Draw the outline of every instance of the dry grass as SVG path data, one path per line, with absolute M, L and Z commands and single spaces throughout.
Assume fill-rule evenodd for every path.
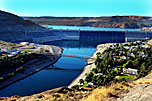
M 98 88 L 94 90 L 93 90 L 92 94 L 87 97 L 88 98 L 84 98 L 80 101 L 107 101 L 111 99 L 110 97 L 109 99 L 110 94 L 114 94 L 112 93 L 116 91 L 115 90 L 119 89 L 123 89 L 127 87 L 121 83 L 119 84 L 112 84 L 111 86 L 107 87 Z
M 92 91 L 92 94 L 87 97 L 82 99 L 81 101 L 116 101 L 118 96 L 119 97 L 120 97 L 122 93 L 128 93 L 125 91 L 129 91 L 129 88 L 133 88 L 131 87 L 136 86 L 142 84 L 152 84 L 152 79 L 141 79 L 134 81 L 125 83 L 121 83 L 113 84 L 108 87 L 106 87 L 98 88 Z
M 152 84 L 152 72 L 151 74 L 146 77 L 147 78 L 142 78 L 135 81 L 128 82 L 124 82 L 120 83 L 112 84 L 110 86 L 98 88 L 93 90 L 92 92 L 81 92 L 83 91 L 72 92 L 74 91 L 66 93 L 65 94 L 61 93 L 54 92 L 54 93 L 50 91 L 44 92 L 45 93 L 36 94 L 32 96 L 22 97 L 21 98 L 17 96 L 16 97 L 4 98 L 3 101 L 9 101 L 13 99 L 17 99 L 17 101 L 72 101 L 70 100 L 75 101 L 80 101 L 78 100 L 83 101 L 116 101 L 117 99 L 118 98 L 124 96 L 124 94 L 128 93 L 130 90 L 131 92 L 130 88 L 136 87 L 136 86 L 144 84 Z M 41 99 L 40 96 L 43 95 L 43 96 Z M 2 100 L 1 98 L 0 101 Z
M 146 43 L 151 46 L 152 46 L 152 40 L 150 40 Z
M 127 83 L 131 86 L 133 86 L 141 84 L 151 84 L 152 83 L 152 79 L 139 79 L 139 80 L 131 82 L 132 83 Z

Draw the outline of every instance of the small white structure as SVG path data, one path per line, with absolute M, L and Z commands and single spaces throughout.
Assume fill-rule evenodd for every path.
M 139 70 L 130 68 L 126 69 L 123 69 L 123 73 L 133 75 L 138 75 Z
M 11 55 L 14 55 L 12 56 L 19 54 L 16 52 L 12 52 Z
M 135 57 L 134 53 L 131 53 L 131 56 Z
M 36 48 L 40 51 L 42 51 L 44 49 L 41 47 Z
M 36 46 L 36 44 L 34 43 L 30 43 L 29 46 Z
M 123 59 L 127 59 L 126 56 L 122 56 Z
M 131 48 L 128 46 L 124 46 L 125 49 L 129 50 Z
M 29 45 L 29 42 L 20 42 L 21 45 Z
M 142 44 L 142 42 L 141 41 L 137 41 L 137 43 Z
M 98 75 L 103 75 L 103 73 L 98 73 L 95 75 L 100 76 Z
M 88 87 L 93 87 L 95 85 L 91 82 L 89 82 L 88 85 Z

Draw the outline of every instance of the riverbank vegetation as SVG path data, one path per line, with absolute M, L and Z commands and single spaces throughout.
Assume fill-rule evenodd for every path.
M 82 101 L 115 101 L 124 97 L 124 94 L 131 92 L 130 89 L 136 90 L 137 94 L 139 91 L 135 88 L 140 86 L 140 91 L 142 91 L 141 98 L 144 96 L 145 92 L 144 88 L 147 87 L 151 87 L 152 79 L 152 74 L 149 75 L 145 77 L 144 76 L 151 72 L 152 68 L 150 67 L 152 66 L 151 62 L 152 56 L 151 51 L 152 53 L 152 47 L 148 46 L 147 46 L 145 42 L 137 41 L 138 42 L 133 42 L 116 44 L 112 45 L 108 48 L 102 53 L 98 53 L 96 54 L 97 58 L 95 62 L 95 66 L 92 70 L 92 71 L 87 74 L 85 79 L 80 79 L 79 84 L 72 87 L 72 90 L 71 88 L 63 87 L 52 90 L 49 90 L 45 92 L 39 94 L 35 94 L 31 96 L 22 97 L 16 96 L 9 98 L 5 98 L 8 99 L 17 99 L 17 101 L 24 100 L 35 100 L 35 99 L 39 101 L 43 100 L 68 101 Z M 138 96 L 136 93 L 136 95 L 133 96 Z M 92 90 L 94 91 L 89 91 Z
M 95 62 L 95 66 L 90 73 L 86 74 L 86 78 L 83 80 L 82 78 L 79 82 L 79 84 L 72 87 L 74 89 L 90 90 L 96 88 L 100 86 L 103 86 L 118 82 L 134 80 L 134 79 L 138 79 L 147 75 L 152 69 L 152 62 L 151 64 L 152 56 L 152 49 L 150 46 L 146 45 L 146 42 L 138 41 L 137 42 L 121 43 L 112 45 L 101 54 L 99 51 L 97 54 L 97 58 Z
M 32 62 L 36 62 L 35 59 L 48 59 L 47 56 L 47 54 L 51 54 L 51 51 L 50 53 L 49 49 L 52 49 L 48 46 L 46 47 L 50 48 L 48 49 L 42 45 L 37 46 L 39 45 L 33 43 L 23 42 L 24 43 L 28 43 L 27 45 L 24 45 L 16 43 L 12 43 L 1 41 L 0 42 L 0 83 L 9 79 L 10 78 L 14 77 L 17 73 L 22 73 L 26 68 L 30 68 L 29 67 Z
M 0 82 L 2 82 L 6 80 L 11 77 L 13 77 L 16 73 L 23 72 L 25 65 L 23 68 L 22 66 L 29 61 L 34 59 L 37 58 L 41 58 L 42 56 L 35 53 L 19 53 L 21 54 L 17 54 L 17 55 L 12 57 L 8 57 L 8 55 L 2 56 L 0 59 L 0 68 L 1 66 L 0 71 L 1 78 L 0 76 Z

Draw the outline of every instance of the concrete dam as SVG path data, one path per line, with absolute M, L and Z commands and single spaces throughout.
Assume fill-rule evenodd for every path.
M 140 40 L 151 39 L 152 37 L 152 31 L 147 32 L 145 31 L 80 31 L 80 40 L 83 41 L 88 41 L 95 42 L 95 41 L 99 43 L 106 43 L 110 42 L 114 43 L 116 42 L 120 43 L 134 41 Z
M 99 31 L 91 30 L 93 31 L 89 30 L 55 30 L 53 29 L 52 31 L 54 35 L 58 36 L 60 40 L 75 40 L 90 42 L 103 43 L 107 43 L 109 42 L 114 43 L 116 42 L 121 43 L 131 41 L 141 40 L 150 39 L 152 38 L 152 33 L 150 30 L 149 32 L 145 31 Z
M 80 41 L 87 41 L 99 43 L 103 43 L 114 42 L 112 43 L 116 42 L 120 42 L 119 43 L 125 42 L 125 36 L 124 32 L 120 31 L 114 32 L 116 31 L 80 31 Z
M 112 43 L 118 42 L 120 43 L 128 41 L 134 41 L 139 40 L 148 39 L 152 38 L 152 33 L 151 31 L 147 32 L 143 31 L 107 31 L 83 30 L 59 30 L 49 29 L 51 30 L 37 31 L 10 31 L 0 32 L 0 40 L 11 42 L 17 42 L 26 41 L 38 43 L 42 43 L 51 41 L 64 40 L 74 40 L 90 42 L 103 43 L 111 42 Z

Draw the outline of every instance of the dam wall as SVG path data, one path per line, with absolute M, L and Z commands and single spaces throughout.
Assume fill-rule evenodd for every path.
M 130 41 L 143 40 L 152 38 L 152 32 L 138 31 L 103 31 L 87 30 L 61 30 L 63 29 L 59 30 L 54 30 L 54 29 L 52 30 L 54 35 L 58 36 L 60 40 L 77 40 L 87 42 L 87 41 L 90 42 L 104 43 L 113 42 L 113 43 L 117 42 L 121 43 Z
M 80 32 L 75 30 L 49 30 L 51 31 L 46 32 L 48 31 L 43 32 L 43 35 L 42 32 L 37 32 L 37 34 L 34 33 L 36 32 L 30 33 L 30 35 L 35 36 L 31 39 L 33 39 L 33 42 L 40 43 L 52 41 L 65 40 L 79 40 L 80 34 Z
M 52 31 L 48 30 L 43 30 L 45 31 L 0 31 L 0 40 L 6 41 L 9 42 L 19 42 L 23 41 L 36 42 L 34 41 L 39 42 L 35 40 L 35 38 L 39 38 L 50 37 L 54 37 L 55 36 Z
M 121 43 L 123 42 L 132 41 L 148 39 L 152 38 L 152 33 L 150 30 L 149 32 L 145 31 L 100 31 L 82 30 L 57 30 L 51 29 L 53 30 L 33 31 L 0 31 L 0 40 L 6 41 L 9 42 L 16 42 L 27 41 L 31 42 L 40 43 L 52 41 L 63 40 L 75 40 L 87 42 L 96 42 L 100 44 L 101 43 L 113 43 L 117 42 Z
M 80 41 L 88 41 L 100 43 L 104 43 L 113 42 L 113 43 L 118 42 L 120 43 L 125 42 L 125 33 L 122 31 L 80 31 Z
M 125 37 L 126 39 L 124 40 L 129 41 L 135 41 L 140 40 L 151 39 L 152 37 L 152 31 L 126 31 L 125 33 Z
M 79 40 L 80 38 L 80 31 L 78 30 L 52 30 L 54 35 L 58 36 L 61 40 Z

